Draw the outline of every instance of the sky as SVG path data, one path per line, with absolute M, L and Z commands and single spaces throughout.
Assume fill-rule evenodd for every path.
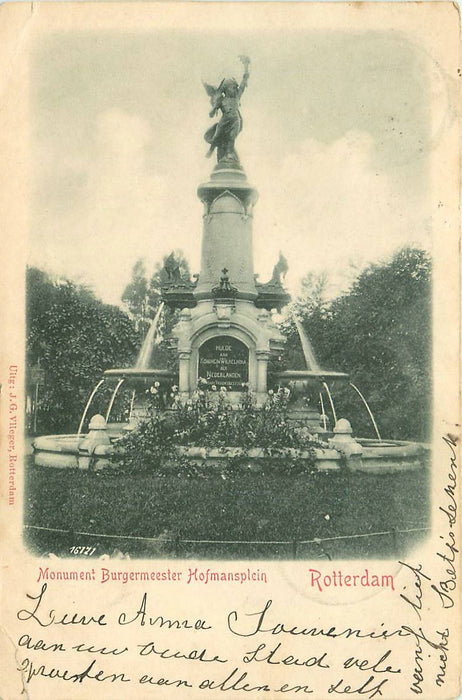
M 290 32 L 281 40 L 280 34 L 184 32 L 72 32 L 41 36 L 34 46 L 31 80 L 31 134 L 34 198 L 28 247 L 30 264 L 90 286 L 105 302 L 118 304 L 137 258 L 145 258 L 148 273 L 171 249 L 183 249 L 193 272 L 199 272 L 202 208 L 196 194 L 197 186 L 208 179 L 214 163 L 204 157 L 208 147 L 202 135 L 213 122 L 208 118 L 209 104 L 201 80 L 217 85 L 225 75 L 241 78 L 242 68 L 237 55 L 246 53 L 251 59 L 249 84 L 241 103 L 244 127 L 235 144 L 249 179 L 260 193 L 254 212 L 254 263 L 261 282 L 268 280 L 281 249 L 288 261 L 287 287 L 294 294 L 304 274 L 327 272 L 332 295 L 344 290 L 364 264 L 384 260 L 404 244 L 430 248 L 429 159 L 434 140 L 428 107 L 431 76 L 432 90 L 439 89 L 426 55 L 397 32 Z

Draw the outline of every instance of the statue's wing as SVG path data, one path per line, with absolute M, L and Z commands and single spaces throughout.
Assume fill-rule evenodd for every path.
M 212 106 L 215 107 L 216 102 L 218 94 L 218 89 L 211 85 L 206 83 L 203 80 L 203 85 L 207 93 L 210 98 Z

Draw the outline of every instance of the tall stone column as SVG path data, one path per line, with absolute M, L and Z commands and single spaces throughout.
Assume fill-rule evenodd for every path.
M 227 268 L 230 282 L 238 291 L 237 298 L 253 300 L 258 296 L 255 286 L 253 260 L 252 221 L 252 208 L 257 199 L 257 191 L 248 184 L 244 171 L 240 166 L 230 167 L 223 167 L 218 164 L 214 170 L 209 182 L 201 185 L 198 189 L 198 195 L 204 205 L 201 263 L 199 279 L 195 294 L 197 299 L 211 298 L 211 289 L 219 283 L 223 268 Z
M 267 307 L 269 302 L 263 298 L 263 306 L 258 303 L 261 285 L 255 283 L 253 260 L 252 210 L 257 198 L 257 192 L 248 182 L 241 165 L 220 162 L 215 166 L 209 181 L 199 186 L 198 195 L 204 206 L 201 264 L 198 282 L 193 292 L 196 304 L 182 311 L 180 320 L 173 330 L 173 335 L 176 339 L 179 364 L 179 392 L 182 399 L 188 398 L 196 388 L 199 369 L 206 361 L 213 370 L 207 375 L 211 384 L 227 388 L 228 401 L 239 404 L 247 380 L 255 393 L 258 404 L 263 405 L 267 398 L 267 381 L 268 363 L 272 352 L 282 347 L 284 339 L 272 320 Z M 247 349 L 243 354 L 241 345 Z

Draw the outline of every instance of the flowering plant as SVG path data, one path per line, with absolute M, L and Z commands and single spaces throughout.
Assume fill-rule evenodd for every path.
M 268 392 L 268 399 L 263 407 L 257 407 L 254 396 L 249 389 L 243 393 L 240 406 L 233 405 L 228 399 L 226 390 L 217 391 L 216 400 L 209 400 L 205 391 L 199 387 L 189 400 L 183 403 L 179 401 L 163 412 L 155 411 L 133 431 L 118 442 L 119 463 L 128 467 L 158 468 L 169 463 L 178 463 L 177 446 L 216 448 L 240 448 L 240 457 L 226 460 L 224 471 L 248 464 L 247 451 L 252 448 L 262 448 L 269 457 L 279 454 L 284 457 L 285 468 L 294 468 L 294 459 L 287 456 L 284 448 L 300 448 L 311 457 L 304 461 L 303 469 L 314 466 L 314 448 L 318 443 L 308 430 L 293 423 L 288 419 L 289 390 L 281 388 L 275 392 Z

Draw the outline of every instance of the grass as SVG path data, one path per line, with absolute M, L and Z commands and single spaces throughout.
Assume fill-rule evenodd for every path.
M 81 545 L 96 547 L 94 556 L 116 552 L 128 553 L 132 558 L 160 558 L 165 557 L 243 559 L 292 559 L 296 548 L 296 558 L 391 558 L 404 553 L 415 543 L 425 537 L 425 532 L 364 537 L 307 544 L 298 544 L 304 540 L 428 527 L 428 469 L 380 475 L 342 472 L 283 476 L 273 473 L 264 475 L 250 472 L 225 478 L 213 471 L 205 478 L 171 475 L 162 478 L 152 472 L 126 473 L 110 470 L 91 472 L 39 468 L 27 465 L 24 524 L 67 531 L 61 533 L 25 528 L 26 543 L 33 553 L 43 555 L 53 552 L 59 556 L 70 556 L 69 547 Z M 124 539 L 124 535 L 161 539 L 161 542 Z M 185 543 L 177 540 L 214 540 L 213 544 Z M 238 544 L 217 545 L 219 540 L 236 540 Z M 265 544 L 239 544 L 250 540 Z M 117 535 L 117 538 L 104 538 L 104 534 Z M 288 544 L 268 544 L 274 541 L 284 541 Z M 72 534 L 77 532 L 96 533 L 87 535 Z

